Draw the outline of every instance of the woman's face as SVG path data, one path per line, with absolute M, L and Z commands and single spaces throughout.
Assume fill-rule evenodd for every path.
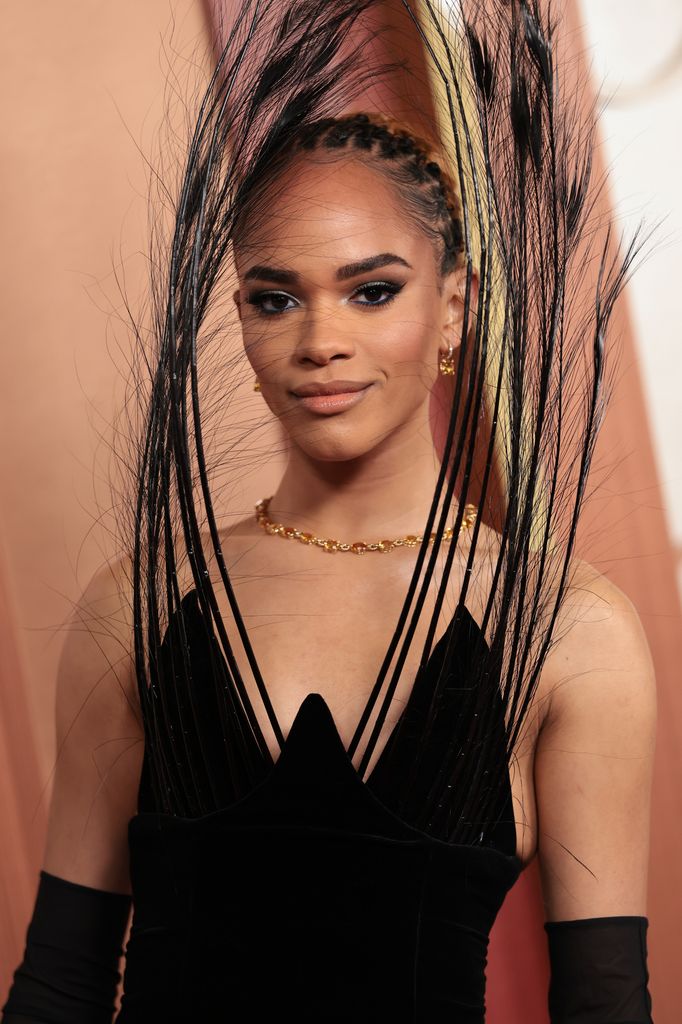
M 296 445 L 312 458 L 326 461 L 357 459 L 383 445 L 428 429 L 428 398 L 438 375 L 438 356 L 460 343 L 463 272 L 439 278 L 435 247 L 401 208 L 398 193 L 381 174 L 354 160 L 326 162 L 298 159 L 272 189 L 259 210 L 258 224 L 248 226 L 235 249 L 239 286 L 234 295 L 240 315 L 246 354 L 261 385 L 262 396 Z

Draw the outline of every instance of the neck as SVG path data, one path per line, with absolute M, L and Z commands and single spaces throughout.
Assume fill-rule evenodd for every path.
M 272 519 L 297 528 L 343 541 L 374 540 L 412 533 L 421 533 L 425 525 L 439 473 L 439 467 L 431 437 L 420 432 L 418 436 L 392 440 L 390 444 L 380 446 L 361 458 L 341 462 L 315 460 L 293 445 L 287 467 L 272 500 L 269 513 Z

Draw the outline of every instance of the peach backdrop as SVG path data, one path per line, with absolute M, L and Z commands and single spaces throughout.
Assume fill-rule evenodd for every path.
M 206 59 L 207 25 L 204 8 L 194 0 L 122 0 L 112 5 L 73 0 L 64 5 L 38 0 L 33 4 L 4 3 L 0 45 L 0 92 L 2 107 L 2 246 L 0 252 L 2 311 L 0 396 L 0 819 L 3 840 L 0 864 L 0 1006 L 21 952 L 40 867 L 55 745 L 53 720 L 56 666 L 72 601 L 105 556 L 109 543 L 105 527 L 96 524 L 106 492 L 102 480 L 116 394 L 121 392 L 121 364 L 114 347 L 126 337 L 118 321 L 122 304 L 114 276 L 124 274 L 132 300 L 147 283 L 143 254 L 147 248 L 146 173 L 142 153 L 150 152 L 163 111 L 167 70 L 162 47 L 174 44 L 186 59 L 198 47 Z
M 83 584 L 110 547 L 105 524 L 98 527 L 108 432 L 120 387 L 120 362 L 108 352 L 124 334 L 116 323 L 120 305 L 113 267 L 123 272 L 133 298 L 145 284 L 146 182 L 142 152 L 149 152 L 163 110 L 166 73 L 161 42 L 172 38 L 179 54 L 207 53 L 208 37 L 204 6 L 194 0 L 94 5 L 85 0 L 57 6 L 38 0 L 29 7 L 6 4 L 1 49 L 3 124 L 2 372 L 0 378 L 0 813 L 4 843 L 0 874 L 0 1004 L 20 957 L 40 866 L 54 749 L 54 680 L 64 621 Z M 615 325 L 623 345 L 622 374 L 598 449 L 615 469 L 595 498 L 583 524 L 581 553 L 609 575 L 629 594 L 640 612 L 656 661 L 661 706 L 652 831 L 650 962 L 656 1024 L 674 1024 L 679 1018 L 677 918 L 682 890 L 681 695 L 678 680 L 682 651 L 679 596 L 635 348 L 625 302 Z M 540 1024 L 545 1021 L 546 961 L 536 874 L 531 869 L 513 891 L 495 929 L 491 953 L 490 1018 L 492 1024 Z M 574 53 L 582 46 L 573 3 L 564 5 Z

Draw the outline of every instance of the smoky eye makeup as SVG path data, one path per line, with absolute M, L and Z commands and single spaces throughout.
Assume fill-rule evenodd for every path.
M 368 282 L 358 286 L 351 294 L 348 300 L 351 304 L 369 309 L 382 308 L 389 304 L 404 287 L 404 283 L 392 281 L 381 280 Z M 274 289 L 261 289 L 248 292 L 245 302 L 254 307 L 258 313 L 267 316 L 277 315 L 288 312 L 298 306 L 298 301 L 288 293 Z
M 261 314 L 270 316 L 286 312 L 291 308 L 284 305 L 284 303 L 289 302 L 296 303 L 295 299 L 287 293 L 276 290 L 268 289 L 249 292 L 246 297 L 246 303 L 252 306 Z M 266 308 L 269 303 L 271 308 Z
M 354 304 L 374 308 L 380 308 L 389 304 L 404 287 L 403 283 L 387 281 L 373 281 L 362 284 L 352 293 L 351 300 L 355 299 L 357 295 L 364 295 L 368 297 L 368 301 L 360 302 Z M 378 294 L 386 294 L 386 297 L 380 301 L 372 301 Z

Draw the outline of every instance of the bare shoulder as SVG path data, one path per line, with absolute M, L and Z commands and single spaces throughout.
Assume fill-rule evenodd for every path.
M 232 582 L 237 585 L 250 564 L 250 557 L 259 550 L 266 536 L 256 520 L 255 515 L 247 515 L 233 519 L 229 524 L 219 529 L 218 537 L 221 551 L 229 573 L 233 576 Z M 215 547 L 209 535 L 202 536 L 203 549 L 212 577 L 219 578 Z
M 582 715 L 585 720 L 591 715 L 604 716 L 604 729 L 623 730 L 626 711 L 642 726 L 640 735 L 651 740 L 653 720 L 655 716 L 655 673 L 649 644 L 637 609 L 626 593 L 606 575 L 589 562 L 575 557 L 571 563 L 567 587 L 561 601 L 533 703 L 536 714 L 532 717 L 538 728 L 548 725 L 557 718 Z M 472 601 L 479 592 L 487 598 L 490 574 L 500 554 L 501 536 L 492 526 L 482 522 L 476 547 L 479 556 L 478 588 L 472 588 Z M 551 590 L 547 598 L 545 616 L 549 617 L 553 602 Z
M 217 534 L 217 546 L 207 526 L 200 530 L 200 546 L 202 555 L 214 586 L 219 586 L 221 577 L 220 558 L 224 561 L 233 585 L 238 587 L 244 576 L 248 575 L 251 568 L 250 556 L 259 548 L 264 537 L 263 532 L 256 522 L 255 515 L 232 518 L 227 524 L 219 524 Z M 124 628 L 131 624 L 132 589 L 129 563 L 119 563 L 111 567 L 108 575 L 105 570 L 99 579 L 93 582 L 92 609 L 100 605 L 117 618 L 121 618 Z M 187 557 L 179 557 L 174 568 L 180 594 L 185 595 L 194 589 L 196 584 L 191 565 Z M 114 604 L 121 599 L 124 606 L 117 611 Z
M 132 714 L 136 714 L 137 698 L 133 675 L 132 576 L 129 558 L 107 563 L 94 573 L 74 606 L 66 631 L 58 673 L 58 714 L 70 714 L 73 704 L 85 704 L 82 688 L 97 681 L 100 694 L 94 692 L 89 695 L 94 706 L 109 698 L 114 703 L 122 701 L 128 705 Z
M 638 721 L 646 735 L 655 710 L 655 674 L 650 647 L 638 612 L 630 598 L 614 582 L 588 562 L 576 559 L 573 565 L 570 581 L 559 612 L 552 644 L 543 668 L 541 688 L 546 699 L 546 718 L 549 723 L 558 716 L 603 715 L 603 727 L 605 731 L 623 729 L 626 717 Z
M 127 849 L 127 824 L 136 811 L 144 738 L 137 693 L 132 644 L 131 593 L 129 563 L 122 561 L 108 564 L 94 574 L 75 605 L 68 625 L 58 668 L 56 702 L 56 757 L 43 868 L 59 877 L 88 886 L 119 892 L 129 892 Z
M 586 562 L 577 562 L 560 612 L 556 639 L 544 664 L 541 686 L 547 696 L 544 719 L 538 736 L 534 759 L 534 778 L 539 827 L 538 850 L 548 920 L 565 920 L 614 915 L 640 915 L 646 913 L 646 891 L 649 820 L 655 738 L 655 681 L 652 657 L 642 624 L 633 603 L 618 586 Z

